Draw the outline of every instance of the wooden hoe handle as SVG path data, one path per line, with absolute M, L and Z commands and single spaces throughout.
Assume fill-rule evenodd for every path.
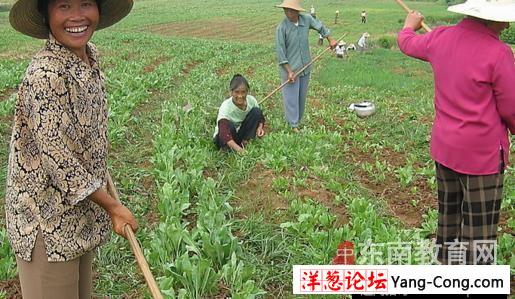
M 325 53 L 332 48 L 329 45 L 327 48 L 323 50 L 320 54 L 310 61 L 310 62 L 295 73 L 295 78 L 299 75 L 316 61 L 321 58 L 324 53 Z M 259 104 L 263 103 L 265 101 L 275 94 L 278 91 L 284 87 L 285 85 L 289 83 L 288 79 L 271 92 L 260 101 L 257 103 Z M 346 32 L 342 37 L 337 40 L 337 42 L 341 41 L 346 36 Z
M 405 13 L 410 13 L 412 10 L 401 0 L 396 0 L 396 2 L 407 12 Z M 421 24 L 423 29 L 427 32 L 431 32 L 432 30 L 423 20 Z
M 156 299 L 163 299 L 163 297 L 152 274 L 138 242 L 130 225 L 126 224 L 124 228 L 124 231 L 133 253 L 141 270 L 146 281 L 153 298 Z M 119 201 L 118 193 L 109 173 L 107 176 L 107 186 L 108 192 L 115 200 Z

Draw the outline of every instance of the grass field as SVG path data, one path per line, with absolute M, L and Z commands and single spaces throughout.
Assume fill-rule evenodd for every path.
M 365 245 L 370 243 L 406 242 L 412 244 L 414 253 L 409 263 L 417 264 L 416 245 L 435 235 L 437 218 L 434 167 L 428 152 L 428 139 L 433 116 L 433 85 L 431 68 L 427 64 L 406 57 L 393 45 L 391 49 L 378 47 L 380 38 L 392 40 L 402 25 L 404 14 L 393 1 L 360 0 L 338 1 L 322 0 L 314 2 L 319 18 L 331 28 L 334 38 L 347 33 L 346 42 L 355 42 L 363 32 L 369 31 L 374 47 L 362 55 L 355 53 L 343 60 L 327 55 L 316 65 L 312 77 L 305 120 L 300 134 L 291 133 L 284 120 L 280 95 L 276 95 L 263 104 L 267 119 L 267 136 L 249 145 L 245 156 L 217 152 L 211 140 L 216 118 L 216 109 L 227 95 L 229 80 L 237 72 L 249 78 L 253 95 L 260 99 L 279 84 L 273 41 L 275 27 L 285 15 L 270 0 L 220 1 L 137 0 L 131 14 L 116 26 L 97 32 L 93 39 L 102 54 L 101 66 L 107 77 L 110 111 L 110 144 L 109 167 L 124 202 L 138 218 L 141 228 L 137 235 L 162 292 L 169 298 L 291 298 L 291 267 L 295 264 L 328 264 L 335 255 L 338 243 L 349 239 L 356 244 L 358 263 L 371 261 Z M 32 56 L 44 44 L 15 32 L 8 23 L 8 0 L 0 3 L 0 216 L 0 297 L 17 298 L 17 284 L 14 257 L 7 242 L 3 206 L 8 148 L 16 89 Z M 126 240 L 113 235 L 109 243 L 98 250 L 95 266 L 95 296 L 99 298 L 150 298 Z M 509 264 L 514 272 L 515 188 L 514 168 L 507 168 L 497 254 L 499 264 Z M 457 21 L 457 16 L 447 12 L 443 5 L 433 2 L 407 2 L 410 6 L 424 12 L 431 27 Z M 347 110 L 348 104 L 365 99 L 375 101 L 378 113 L 369 119 L 359 119 Z M 322 51 L 316 44 L 317 33 L 311 33 L 312 55 Z M 369 13 L 369 23 L 360 25 L 360 12 L 364 8 Z M 334 12 L 339 9 L 339 24 L 334 24 Z M 194 108 L 187 113 L 182 107 L 189 103 Z

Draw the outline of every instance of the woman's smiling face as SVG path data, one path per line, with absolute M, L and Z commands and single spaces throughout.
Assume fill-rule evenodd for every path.
M 246 84 L 242 84 L 235 89 L 231 91 L 232 100 L 235 105 L 241 109 L 244 110 L 246 109 L 246 99 L 248 92 L 247 87 L 244 85 Z
M 53 0 L 49 2 L 48 11 L 50 31 L 56 40 L 68 48 L 78 56 L 81 57 L 86 53 L 86 46 L 93 34 L 99 22 L 99 12 L 96 0 Z

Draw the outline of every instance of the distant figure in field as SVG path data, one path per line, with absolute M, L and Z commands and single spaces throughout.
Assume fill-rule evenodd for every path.
M 311 70 L 311 66 L 307 68 L 297 77 L 295 73 L 311 62 L 311 58 L 309 48 L 309 30 L 314 29 L 325 38 L 329 41 L 330 47 L 334 49 L 337 43 L 334 39 L 330 37 L 330 31 L 319 20 L 315 19 L 309 14 L 299 14 L 305 10 L 300 5 L 300 0 L 284 0 L 282 4 L 275 6 L 284 9 L 285 17 L 277 27 L 276 34 L 276 50 L 280 73 L 281 82 L 290 81 L 282 89 L 285 111 L 285 116 L 290 126 L 294 132 L 298 132 L 298 127 L 304 113 Z
M 499 39 L 501 32 L 510 26 L 509 22 L 515 22 L 515 0 L 505 1 L 470 0 L 462 4 L 450 6 L 447 10 L 468 16 L 455 25 L 439 27 L 428 33 L 417 35 L 416 30 L 420 29 L 423 17 L 419 12 L 413 11 L 407 15 L 403 29 L 398 34 L 398 44 L 401 51 L 407 55 L 430 63 L 434 73 L 434 99 L 435 115 L 431 136 L 430 153 L 435 162 L 439 212 L 436 241 L 438 248 L 438 260 L 444 264 L 495 264 L 494 255 L 485 254 L 484 246 L 493 252 L 496 241 L 503 190 L 504 170 L 509 161 L 510 145 L 509 134 L 515 135 L 515 63 L 512 49 Z M 451 247 L 466 247 L 459 260 L 451 254 Z
M 243 153 L 245 144 L 250 140 L 256 137 L 263 137 L 265 133 L 264 127 L 265 119 L 256 99 L 252 96 L 248 94 L 250 87 L 248 82 L 241 74 L 236 74 L 232 79 L 230 83 L 230 89 L 231 97 L 223 102 L 219 109 L 215 131 L 213 136 L 215 145 L 220 149 L 231 149 L 239 153 Z
M 367 44 L 367 40 L 370 36 L 368 32 L 364 32 L 358 41 L 357 44 L 357 50 L 361 53 L 366 50 Z
M 317 18 L 316 16 L 316 12 L 314 7 L 313 4 L 311 6 L 310 13 L 312 17 L 316 19 Z
M 367 12 L 364 10 L 362 10 L 361 15 L 361 23 L 363 23 L 363 24 L 367 22 Z
M 337 24 L 338 22 L 339 14 L 340 14 L 339 10 L 336 10 L 335 15 L 335 19 L 334 24 Z
M 342 41 L 340 42 L 339 42 L 335 49 L 335 51 L 336 57 L 340 58 L 344 58 L 346 54 L 346 43 Z

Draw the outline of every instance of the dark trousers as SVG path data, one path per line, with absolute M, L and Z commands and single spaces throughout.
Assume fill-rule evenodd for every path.
M 436 170 L 438 190 L 438 201 L 439 211 L 437 237 L 436 241 L 438 248 L 438 259 L 443 264 L 494 264 L 493 257 L 494 252 L 493 247 L 496 240 L 503 189 L 503 166 L 501 162 L 500 173 L 491 175 L 469 175 L 456 172 L 436 162 Z
M 232 138 L 238 145 L 242 146 L 242 142 L 248 140 L 255 138 L 258 125 L 263 120 L 263 116 L 262 112 L 260 108 L 254 107 L 249 112 L 237 131 L 234 123 L 230 121 L 230 129 Z M 227 146 L 226 144 L 222 144 L 218 134 L 214 137 L 214 142 L 218 148 L 226 148 Z

